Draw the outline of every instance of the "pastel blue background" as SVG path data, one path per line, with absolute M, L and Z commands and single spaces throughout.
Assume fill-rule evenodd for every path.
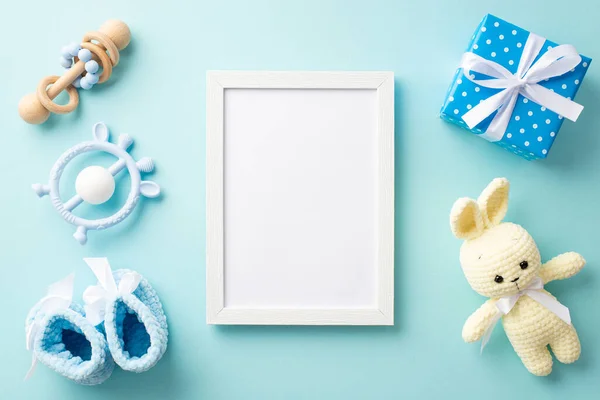
M 300 1 L 164 1 L 49 2 L 40 0 L 2 3 L 0 35 L 3 39 L 0 98 L 0 166 L 2 185 L 0 244 L 1 292 L 0 398 L 5 399 L 364 399 L 532 399 L 596 398 L 600 389 L 600 307 L 598 225 L 600 214 L 600 70 L 592 66 L 576 99 L 587 106 L 578 123 L 565 123 L 547 160 L 529 162 L 439 119 L 439 109 L 464 49 L 481 18 L 489 12 L 559 42 L 575 44 L 581 53 L 598 58 L 600 3 L 594 0 L 523 0 L 447 2 L 442 0 Z M 393 70 L 396 75 L 396 325 L 392 327 L 217 327 L 205 325 L 205 71 L 209 69 L 318 70 Z M 523 224 L 537 240 L 545 259 L 568 250 L 580 251 L 590 263 L 579 276 L 547 286 L 570 309 L 581 338 L 584 353 L 576 365 L 556 365 L 552 376 L 540 379 L 527 373 L 499 328 L 481 357 L 478 344 L 463 344 L 460 331 L 465 320 L 484 300 L 469 288 L 457 262 L 460 242 L 449 233 L 448 212 L 458 196 L 475 196 L 496 176 L 507 176 L 514 187 L 507 219 Z M 29 308 L 43 295 L 48 284 L 76 270 L 78 294 L 95 279 L 82 262 L 84 256 L 108 256 L 114 267 L 136 268 L 152 282 L 163 300 L 171 327 L 170 346 L 163 360 L 152 370 L 139 376 L 117 370 L 111 379 L 99 387 L 80 387 L 40 366 L 29 383 L 21 381 L 31 360 L 24 348 L 24 319 Z M 89 244 L 83 248 L 72 239 L 73 229 L 56 215 L 47 199 L 38 200 L 29 185 L 46 180 L 51 165 L 66 148 L 91 137 L 91 126 L 100 119 L 105 121 L 116 135 L 127 131 L 135 138 L 134 157 L 153 156 L 158 170 L 150 177 L 163 187 L 164 197 L 159 201 L 146 199 L 133 217 L 118 227 L 101 233 L 90 232 Z M 41 77 L 62 72 L 58 62 L 60 47 L 115 16 L 129 23 L 134 38 L 109 82 L 81 95 L 81 105 L 76 113 L 53 118 L 43 126 L 28 126 L 20 120 L 15 109 L 21 96 L 34 90 Z M 92 157 L 81 161 L 65 174 L 65 187 L 72 186 L 78 167 L 106 159 Z M 125 178 L 115 201 L 96 212 L 106 212 L 125 196 Z

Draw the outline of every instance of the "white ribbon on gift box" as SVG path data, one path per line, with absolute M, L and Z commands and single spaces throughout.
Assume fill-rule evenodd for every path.
M 543 291 L 543 282 L 541 278 L 537 277 L 532 280 L 531 284 L 524 289 L 513 295 L 500 298 L 496 303 L 496 307 L 498 311 L 487 328 L 481 340 L 481 353 L 489 340 L 494 328 L 503 315 L 507 315 L 516 304 L 520 297 L 526 295 L 542 305 L 557 316 L 566 323 L 571 325 L 571 321 L 569 309 L 549 294 Z
M 521 56 L 516 73 L 512 74 L 509 70 L 497 63 L 470 52 L 464 53 L 461 64 L 465 77 L 477 85 L 489 88 L 504 89 L 481 102 L 461 117 L 471 130 L 496 111 L 498 111 L 482 137 L 493 142 L 501 140 L 509 123 L 519 94 L 532 101 L 572 121 L 576 121 L 584 107 L 538 84 L 538 82 L 565 74 L 581 63 L 581 57 L 573 45 L 560 45 L 550 49 L 539 58 L 537 62 L 533 62 L 540 52 L 546 39 L 530 32 Z M 471 72 L 475 72 L 487 75 L 491 79 L 476 79 Z
M 34 309 L 38 307 L 36 317 L 29 326 L 26 335 L 26 349 L 32 352 L 32 363 L 29 370 L 25 376 L 25 380 L 29 379 L 35 370 L 37 364 L 37 360 L 34 349 L 34 343 L 37 336 L 40 332 L 41 326 L 41 318 L 67 309 L 71 306 L 74 281 L 74 274 L 71 274 L 61 280 L 48 286 L 47 295 L 38 301 L 34 307 Z
M 98 280 L 98 284 L 87 288 L 82 295 L 85 305 L 86 317 L 94 326 L 104 321 L 105 312 L 107 304 L 120 296 L 133 293 L 138 286 L 141 280 L 141 275 L 136 272 L 130 272 L 123 274 L 117 287 L 109 262 L 106 258 L 83 258 L 88 265 Z

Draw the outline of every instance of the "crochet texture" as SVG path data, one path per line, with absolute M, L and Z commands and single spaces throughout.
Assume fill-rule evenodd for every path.
M 143 372 L 153 367 L 160 359 L 166 351 L 168 339 L 168 329 L 166 317 L 163 311 L 162 305 L 155 291 L 143 276 L 134 293 L 121 296 L 106 305 L 106 309 L 104 325 L 109 348 L 116 363 L 125 370 L 136 372 Z M 133 271 L 122 269 L 114 271 L 113 275 L 118 286 L 123 275 Z
M 80 384 L 87 385 L 95 385 L 103 382 L 110 377 L 114 368 L 114 363 L 108 351 L 108 345 L 102 333 L 95 328 L 84 316 L 83 306 L 73 303 L 68 309 L 43 316 L 39 311 L 39 307 L 33 308 L 29 313 L 26 320 L 26 331 L 36 318 L 40 321 L 41 327 L 40 333 L 35 337 L 33 350 L 37 359 L 45 365 L 60 374 Z
M 467 342 L 479 341 L 493 322 L 499 311 L 495 304 L 500 298 L 517 294 L 539 276 L 544 283 L 573 276 L 583 268 L 585 261 L 579 254 L 571 252 L 560 255 L 542 265 L 539 251 L 533 239 L 523 227 L 512 223 L 502 223 L 508 207 L 509 182 L 501 177 L 492 181 L 477 200 L 462 198 L 456 201 L 450 214 L 450 225 L 455 236 L 465 240 L 460 251 L 460 262 L 465 276 L 471 287 L 478 293 L 490 298 L 468 318 L 463 328 L 462 337 Z M 530 373 L 541 376 L 548 375 L 552 370 L 552 359 L 548 346 L 561 363 L 573 363 L 579 358 L 581 350 L 579 339 L 573 326 L 563 321 L 550 310 L 528 296 L 521 296 L 510 312 L 502 317 L 504 329 L 513 347 Z

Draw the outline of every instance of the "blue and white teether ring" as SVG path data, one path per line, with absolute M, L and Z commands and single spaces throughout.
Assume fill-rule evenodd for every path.
M 63 153 L 51 169 L 49 184 L 32 184 L 33 189 L 40 198 L 49 194 L 53 206 L 65 220 L 77 227 L 74 237 L 81 244 L 87 243 L 87 230 L 102 230 L 115 225 L 122 221 L 132 213 L 141 195 L 151 198 L 159 197 L 160 191 L 159 185 L 152 181 L 141 181 L 141 172 L 148 173 L 153 171 L 154 164 L 151 158 L 145 157 L 136 162 L 127 150 L 133 142 L 130 136 L 126 134 L 120 134 L 117 144 L 109 142 L 109 131 L 104 123 L 96 123 L 93 128 L 94 140 L 80 143 Z M 79 155 L 91 151 L 102 151 L 116 156 L 119 160 L 109 167 L 91 166 L 83 169 L 76 178 L 76 195 L 64 203 L 60 198 L 59 185 L 60 179 L 66 165 L 74 158 Z M 128 169 L 131 179 L 131 190 L 125 203 L 121 209 L 109 217 L 92 220 L 82 218 L 74 215 L 72 211 L 84 201 L 94 205 L 102 204 L 110 199 L 114 193 L 115 185 L 114 176 L 124 169 Z

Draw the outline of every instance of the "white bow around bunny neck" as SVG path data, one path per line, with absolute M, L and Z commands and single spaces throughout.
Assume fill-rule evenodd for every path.
M 484 120 L 497 111 L 488 128 L 481 136 L 486 139 L 493 142 L 501 140 L 505 132 L 512 115 L 519 94 L 520 95 L 572 121 L 576 121 L 584 107 L 574 102 L 570 99 L 540 85 L 539 82 L 565 74 L 581 63 L 581 57 L 572 45 L 561 45 L 549 49 L 536 61 L 536 57 L 540 54 L 546 39 L 530 32 L 526 42 L 515 74 L 496 62 L 484 58 L 471 52 L 464 53 L 460 68 L 466 78 L 480 86 L 495 89 L 504 89 L 484 100 L 461 117 L 471 130 Z M 490 79 L 476 79 L 473 72 L 485 75 Z
M 528 296 L 542 305 L 557 316 L 566 323 L 571 325 L 571 321 L 569 309 L 543 290 L 543 280 L 539 277 L 535 277 L 527 287 L 512 295 L 500 298 L 496 303 L 497 312 L 483 336 L 481 342 L 481 353 L 488 342 L 495 326 L 502 316 L 509 314 L 521 296 Z
M 85 305 L 86 318 L 95 326 L 104 320 L 106 305 L 121 296 L 133 293 L 139 285 L 142 276 L 136 272 L 129 272 L 124 274 L 117 287 L 109 262 L 106 258 L 85 258 L 84 260 L 98 279 L 98 284 L 87 288 L 83 294 L 83 298 Z
M 54 314 L 68 309 L 72 302 L 74 279 L 75 275 L 71 274 L 59 281 L 49 285 L 46 296 L 39 300 L 33 308 L 38 310 L 35 318 L 29 326 L 26 333 L 26 349 L 32 352 L 32 362 L 30 368 L 25 377 L 25 380 L 29 379 L 34 372 L 37 365 L 37 358 L 35 354 L 34 347 L 35 339 L 41 331 L 41 321 L 45 316 Z

